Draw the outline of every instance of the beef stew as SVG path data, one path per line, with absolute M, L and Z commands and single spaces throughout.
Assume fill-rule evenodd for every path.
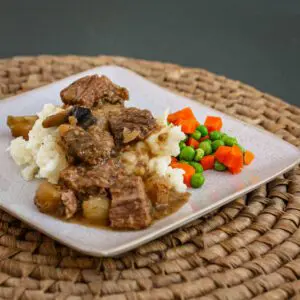
M 93 75 L 79 79 L 61 91 L 61 98 L 64 104 L 56 114 L 51 114 L 42 121 L 42 127 L 46 129 L 52 128 L 51 134 L 56 134 L 57 144 L 67 161 L 67 167 L 59 172 L 59 181 L 55 184 L 45 181 L 40 184 L 34 200 L 38 209 L 42 212 L 73 221 L 79 220 L 94 224 L 105 224 L 110 228 L 118 230 L 126 229 L 135 230 L 147 227 L 155 220 L 165 216 L 180 208 L 188 200 L 189 193 L 177 191 L 167 178 L 160 176 L 149 168 L 147 163 L 151 158 L 151 151 L 144 155 L 148 158 L 144 163 L 138 158 L 143 156 L 137 149 L 141 148 L 139 143 L 143 143 L 145 149 L 151 148 L 147 146 L 149 136 L 159 131 L 162 125 L 155 119 L 149 110 L 141 109 L 134 107 L 128 108 L 124 107 L 124 101 L 128 100 L 129 94 L 125 88 L 117 86 L 104 76 Z M 137 161 L 135 169 L 129 171 L 121 156 L 135 148 L 134 156 Z M 157 142 L 162 143 L 167 141 L 168 134 L 164 133 L 164 139 Z M 138 172 L 142 167 L 144 172 Z

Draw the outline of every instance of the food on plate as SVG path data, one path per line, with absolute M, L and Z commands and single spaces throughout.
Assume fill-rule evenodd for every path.
M 177 168 L 184 170 L 184 182 L 188 187 L 199 188 L 204 184 L 205 180 L 203 175 L 203 171 L 213 169 L 217 171 L 229 171 L 233 174 L 237 174 L 241 172 L 244 165 L 250 165 L 254 158 L 254 154 L 250 151 L 243 148 L 238 142 L 236 138 L 228 135 L 221 131 L 223 124 L 221 117 L 215 116 L 207 116 L 205 120 L 204 124 L 200 124 L 190 108 L 186 108 L 168 115 L 168 122 L 175 124 L 185 124 L 180 128 L 186 135 L 184 139 L 179 143 L 180 149 L 180 155 L 172 158 L 171 166 L 176 169 Z M 190 167 L 194 169 L 193 171 Z
M 128 100 L 129 94 L 126 88 L 120 87 L 104 76 L 93 75 L 79 79 L 61 91 L 61 98 L 63 103 L 60 107 L 52 104 L 46 104 L 37 116 L 21 117 L 8 116 L 8 124 L 15 139 L 11 141 L 9 151 L 16 164 L 20 166 L 22 176 L 27 180 L 38 178 L 43 179 L 38 188 L 34 197 L 34 203 L 41 212 L 72 220 L 87 220 L 87 223 L 106 225 L 114 229 L 139 229 L 147 227 L 156 219 L 166 216 L 180 208 L 188 200 L 189 194 L 183 180 L 184 171 L 170 167 L 171 158 L 180 154 L 179 142 L 185 137 L 180 126 L 168 124 L 165 118 L 157 120 L 150 111 L 133 107 L 125 107 L 124 103 Z
M 19 117 L 9 116 L 7 118 L 7 124 L 9 127 L 13 136 L 16 137 L 22 136 L 25 140 L 28 140 L 28 136 L 29 132 L 32 128 L 35 122 L 38 118 L 37 116 L 23 116 Z
M 115 84 L 105 76 L 92 75 L 81 78 L 62 90 L 60 96 L 63 103 L 60 107 L 48 103 L 34 116 L 8 117 L 7 123 L 14 137 L 9 148 L 10 155 L 21 170 L 21 174 L 25 180 L 42 179 L 34 197 L 34 203 L 41 212 L 73 221 L 80 221 L 87 224 L 104 225 L 117 230 L 129 229 L 136 230 L 148 227 L 156 220 L 164 217 L 178 210 L 189 198 L 188 188 L 200 188 L 205 182 L 204 171 L 210 169 L 221 171 L 229 170 L 233 174 L 239 173 L 244 165 L 250 164 L 254 158 L 253 152 L 246 151 L 238 143 L 236 139 L 221 132 L 222 121 L 220 117 L 208 116 L 204 124 L 200 124 L 190 108 L 185 108 L 162 118 L 155 118 L 149 110 L 124 106 L 129 97 L 128 90 Z

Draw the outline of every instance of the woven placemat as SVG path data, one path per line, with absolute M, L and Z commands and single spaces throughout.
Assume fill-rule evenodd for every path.
M 158 299 L 162 300 L 177 299 L 296 299 L 300 289 L 300 171 L 298 167 L 283 176 L 262 187 L 243 198 L 231 203 L 208 217 L 200 219 L 172 233 L 117 258 L 96 258 L 83 255 L 54 241 L 0 210 L 0 299 L 88 299 L 125 300 Z M 71 56 L 63 57 L 41 56 L 39 57 L 18 57 L 0 60 L 0 99 L 26 91 L 81 71 L 101 65 L 113 64 L 129 68 L 160 85 L 241 119 L 247 122 L 264 128 L 276 134 L 296 146 L 300 146 L 300 109 L 270 95 L 263 93 L 248 85 L 219 76 L 202 69 L 186 68 L 177 65 L 106 56 L 92 57 L 81 57 Z

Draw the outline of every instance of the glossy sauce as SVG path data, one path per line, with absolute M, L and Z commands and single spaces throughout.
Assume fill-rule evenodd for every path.
M 177 200 L 173 202 L 164 209 L 162 210 L 155 210 L 154 208 L 153 216 L 153 220 L 152 224 L 157 220 L 164 218 L 176 212 L 188 201 L 188 197 L 182 197 L 182 199 Z M 107 230 L 112 230 L 116 231 L 113 228 L 109 227 L 108 220 L 104 220 L 98 221 L 90 220 L 86 218 L 81 215 L 76 215 L 70 219 L 66 220 L 62 218 L 61 219 L 67 222 L 83 225 L 89 227 L 106 229 Z M 125 229 L 123 230 L 117 230 L 120 231 L 129 231 Z

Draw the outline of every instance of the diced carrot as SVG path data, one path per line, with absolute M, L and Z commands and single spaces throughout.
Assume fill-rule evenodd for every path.
M 226 166 L 230 169 L 233 170 L 237 170 L 242 169 L 243 165 L 243 155 L 241 150 L 238 146 L 234 145 L 235 146 L 231 147 L 231 151 L 227 154 L 223 163 Z
M 200 138 L 200 142 L 204 141 L 208 139 L 209 139 L 209 135 L 205 136 Z
M 219 162 L 224 163 L 227 156 L 230 152 L 231 151 L 231 147 L 227 146 L 219 146 L 216 152 L 215 151 L 215 156 L 216 158 Z
M 204 170 L 213 169 L 214 165 L 215 157 L 214 155 L 207 155 L 202 158 L 200 162 Z
M 253 160 L 255 156 L 254 155 L 252 152 L 247 150 L 244 154 L 244 164 L 247 165 L 251 164 L 251 163 Z
M 187 108 L 183 108 L 183 109 L 176 112 L 168 115 L 168 119 L 167 117 L 168 122 L 173 123 L 178 120 L 189 120 L 193 119 L 196 120 L 196 119 L 190 107 L 185 107 Z
M 207 116 L 204 124 L 207 128 L 208 130 L 208 132 L 215 131 L 220 131 L 222 127 L 222 119 L 219 117 L 211 116 Z
M 199 142 L 195 139 L 191 137 L 190 136 L 186 143 L 188 146 L 192 146 L 195 150 L 196 149 L 199 147 Z
M 177 161 L 176 157 L 171 157 L 171 164 L 176 163 L 177 163 L 178 159 Z
M 229 171 L 233 174 L 237 174 L 241 172 L 242 168 L 229 168 Z
M 180 125 L 181 127 L 182 132 L 186 133 L 187 134 L 192 134 L 196 129 L 199 124 L 199 122 L 197 120 L 193 119 L 185 120 L 181 119 L 177 121 L 176 120 L 175 125 Z
M 171 166 L 173 168 L 179 168 L 185 171 L 184 178 L 184 183 L 189 187 L 191 187 L 190 180 L 191 182 L 191 178 L 195 173 L 195 169 L 193 167 L 186 163 L 182 163 L 176 162 L 178 163 L 172 163 Z

